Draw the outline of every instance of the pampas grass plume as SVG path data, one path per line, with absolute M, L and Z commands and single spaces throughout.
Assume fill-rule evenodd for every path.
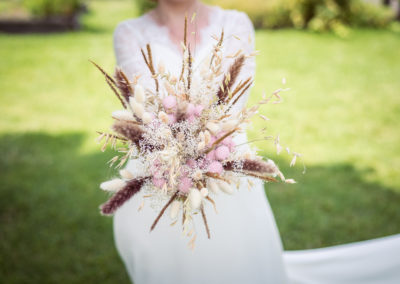
M 192 188 L 189 192 L 188 197 L 190 204 L 191 208 L 194 210 L 200 208 L 202 201 L 202 196 L 199 190 Z
M 133 116 L 132 113 L 127 110 L 117 110 L 112 113 L 112 117 L 115 119 L 122 120 L 131 121 L 135 121 Z
M 144 90 L 142 86 L 138 84 L 138 85 L 135 86 L 135 93 L 134 98 L 137 102 L 142 104 L 144 103 L 146 99 Z
M 219 187 L 216 181 L 212 179 L 209 179 L 207 183 L 207 188 L 212 192 L 215 194 L 219 194 L 217 193 L 221 190 L 219 190 Z
M 136 98 L 136 96 L 134 97 L 130 97 L 129 102 L 132 109 L 135 114 L 136 115 L 140 118 L 142 119 L 143 115 L 145 111 L 144 107 L 142 103 L 137 101 L 135 98 Z
M 118 178 L 117 178 L 104 182 L 100 184 L 100 188 L 105 191 L 114 192 L 116 192 L 123 188 L 126 184 L 127 183 L 123 180 Z
M 134 176 L 131 172 L 126 169 L 123 169 L 119 171 L 121 177 L 125 179 L 133 179 L 134 177 Z

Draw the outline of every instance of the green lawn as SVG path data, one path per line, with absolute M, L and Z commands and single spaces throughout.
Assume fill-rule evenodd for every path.
M 115 173 L 105 165 L 113 152 L 101 153 L 94 140 L 96 130 L 106 129 L 110 122 L 109 113 L 119 106 L 99 73 L 87 60 L 92 59 L 111 71 L 114 65 L 111 33 L 120 20 L 136 15 L 133 1 L 97 1 L 89 3 L 93 12 L 85 17 L 86 30 L 81 32 L 49 35 L 0 35 L 0 145 L 2 152 L 0 163 L 0 283 L 128 283 L 127 275 L 114 247 L 112 232 L 112 219 L 99 216 L 98 205 L 107 198 L 98 188 L 98 184 Z M 281 78 L 285 77 L 291 90 L 283 95 L 284 104 L 264 106 L 263 113 L 270 118 L 270 133 L 275 135 L 279 132 L 283 144 L 302 154 L 308 171 L 303 176 L 301 163 L 289 169 L 290 156 L 283 154 L 276 156 L 271 143 L 256 143 L 263 153 L 277 160 L 285 173 L 299 181 L 296 185 L 269 185 L 267 191 L 286 249 L 303 249 L 344 243 L 400 233 L 400 142 L 398 120 L 400 116 L 400 36 L 389 31 L 357 30 L 346 40 L 327 34 L 323 35 L 297 31 L 258 31 L 256 37 L 259 51 L 256 85 L 252 93 L 252 102 L 256 101 L 264 90 L 268 93 L 281 86 Z M 250 136 L 256 137 L 261 121 L 255 118 L 255 128 L 249 130 Z

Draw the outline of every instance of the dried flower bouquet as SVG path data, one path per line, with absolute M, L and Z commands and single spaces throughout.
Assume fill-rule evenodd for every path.
M 183 44 L 183 59 L 180 77 L 175 77 L 168 73 L 161 64 L 156 70 L 153 64 L 151 45 L 147 45 L 145 50 L 140 50 L 154 81 L 155 92 L 145 88 L 137 83 L 137 78 L 130 80 L 118 67 L 113 78 L 100 67 L 94 63 L 105 76 L 106 81 L 121 103 L 124 109 L 113 112 L 112 116 L 114 120 L 112 127 L 113 133 L 100 132 L 99 142 L 105 140 L 102 150 L 109 144 L 124 155 L 112 158 L 111 164 L 118 162 L 117 167 L 122 167 L 128 159 L 135 157 L 143 163 L 145 175 L 137 176 L 125 169 L 120 170 L 120 177 L 101 183 L 100 188 L 113 194 L 109 200 L 100 207 L 103 215 L 111 215 L 128 200 L 145 187 L 151 193 L 146 197 L 160 195 L 167 196 L 167 201 L 150 227 L 152 231 L 169 206 L 171 216 L 175 221 L 180 211 L 183 217 L 182 224 L 183 230 L 187 235 L 192 229 L 192 215 L 200 211 L 209 239 L 210 233 L 203 204 L 209 202 L 216 206 L 212 196 L 220 191 L 232 195 L 238 179 L 245 176 L 257 178 L 267 182 L 277 182 L 276 176 L 286 183 L 294 183 L 293 179 L 286 179 L 272 160 L 265 161 L 254 153 L 243 152 L 235 145 L 234 138 L 237 134 L 243 132 L 251 117 L 256 114 L 260 106 L 276 98 L 280 99 L 279 90 L 250 108 L 245 108 L 238 112 L 233 112 L 232 108 L 251 86 L 253 81 L 251 77 L 239 82 L 238 77 L 247 58 L 255 54 L 246 55 L 239 51 L 234 56 L 233 64 L 224 73 L 223 64 L 225 58 L 222 53 L 222 46 L 224 42 L 224 32 L 218 38 L 205 68 L 194 71 L 192 65 L 193 61 L 190 47 L 187 43 L 186 32 Z M 279 152 L 279 137 L 275 142 Z M 298 155 L 294 153 L 293 164 Z M 194 79 L 195 71 L 199 75 Z

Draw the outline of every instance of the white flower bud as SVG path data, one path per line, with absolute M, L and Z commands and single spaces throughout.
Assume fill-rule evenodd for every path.
M 210 130 L 213 134 L 216 134 L 220 129 L 219 125 L 215 123 L 211 122 L 209 122 L 206 124 L 206 128 Z
M 205 147 L 205 143 L 206 142 L 203 141 L 199 142 L 197 149 L 199 151 L 203 150 Z
M 170 217 L 171 219 L 175 219 L 177 216 L 179 212 L 180 208 L 181 202 L 177 200 L 176 200 L 172 202 L 170 212 Z
M 134 114 L 140 118 L 142 118 L 145 111 L 144 108 L 143 104 L 138 102 L 134 98 L 130 97 L 129 102 L 134 113 Z
M 168 116 L 165 112 L 161 111 L 160 111 L 158 115 L 158 117 L 163 123 L 168 124 L 169 122 L 169 118 Z
M 210 132 L 206 130 L 205 132 L 204 130 L 204 134 L 205 140 L 206 145 L 208 145 L 211 140 L 211 136 Z
M 224 192 L 228 194 L 233 194 L 234 190 L 232 186 L 230 186 L 227 182 L 223 181 L 219 181 L 221 180 L 217 181 L 220 189 Z
M 123 169 L 119 171 L 121 177 L 125 179 L 132 179 L 134 178 L 133 174 L 129 171 L 125 169 Z
M 105 191 L 114 192 L 116 192 L 123 188 L 126 184 L 126 183 L 124 180 L 116 178 L 102 183 L 100 184 L 100 188 Z
M 220 192 L 219 187 L 215 180 L 211 179 L 209 179 L 207 185 L 208 189 L 215 194 L 218 194 L 219 190 Z
M 119 120 L 133 121 L 135 120 L 132 114 L 132 113 L 127 110 L 117 110 L 119 111 L 115 111 L 112 113 L 112 117 Z
M 153 115 L 152 114 L 148 112 L 144 112 L 142 118 L 142 119 L 145 125 L 146 124 L 151 123 L 153 119 Z
M 142 86 L 138 84 L 135 86 L 134 95 L 134 99 L 139 103 L 143 104 L 145 102 L 146 98 L 144 90 Z
M 193 188 L 191 189 L 190 190 L 188 196 L 191 208 L 194 210 L 200 208 L 202 201 L 202 196 L 199 190 Z

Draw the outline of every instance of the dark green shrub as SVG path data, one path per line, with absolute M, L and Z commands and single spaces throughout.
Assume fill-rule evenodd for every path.
M 135 3 L 138 10 L 140 14 L 142 14 L 155 7 L 156 5 L 156 1 L 148 0 L 134 0 Z
M 31 13 L 33 15 L 37 17 L 44 18 L 55 16 L 61 16 L 70 17 L 74 15 L 82 9 L 84 2 L 83 0 L 24 0 L 24 5 Z
M 341 35 L 345 35 L 349 27 L 355 26 L 360 27 L 371 27 L 380 28 L 387 27 L 394 18 L 394 13 L 388 8 L 367 3 L 361 0 L 250 0 L 246 1 L 240 0 L 208 0 L 207 2 L 227 8 L 232 8 L 246 12 L 252 20 L 256 28 L 281 28 L 285 27 L 306 28 L 316 31 L 333 31 Z

